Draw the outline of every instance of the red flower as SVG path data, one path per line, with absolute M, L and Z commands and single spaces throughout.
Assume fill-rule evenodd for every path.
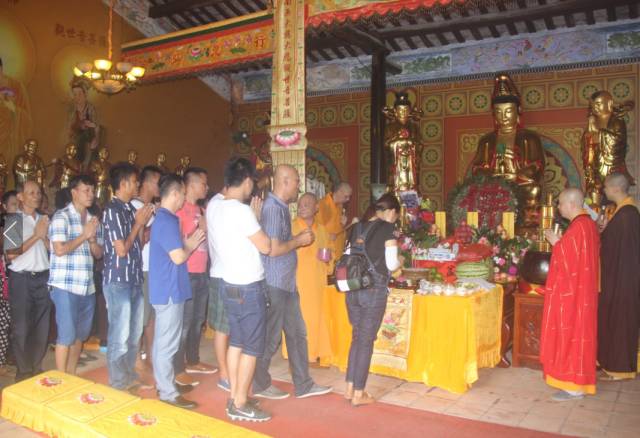
M 420 219 L 424 222 L 428 224 L 431 224 L 435 222 L 435 215 L 433 212 L 425 210 L 421 210 L 423 211 L 420 211 Z

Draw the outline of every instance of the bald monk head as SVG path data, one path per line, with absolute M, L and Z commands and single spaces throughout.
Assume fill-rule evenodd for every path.
M 277 166 L 274 172 L 274 183 L 273 194 L 287 204 L 297 201 L 298 196 L 300 181 L 299 175 L 296 169 L 292 166 L 283 164 Z
M 297 213 L 299 217 L 309 224 L 313 224 L 314 217 L 318 209 L 318 201 L 316 195 L 312 193 L 307 192 L 300 197 L 298 201 L 298 208 Z
M 334 203 L 339 206 L 343 206 L 344 204 L 349 202 L 352 194 L 352 189 L 350 185 L 345 182 L 340 182 L 337 186 L 333 192 L 333 195 L 332 195 Z
M 562 216 L 570 221 L 583 212 L 584 198 L 583 192 L 579 189 L 575 188 L 568 188 L 560 192 L 558 210 Z
M 625 175 L 621 173 L 612 173 L 606 177 L 604 184 L 604 191 L 607 198 L 608 199 L 618 204 L 629 196 L 629 190 L 630 186 L 629 181 Z

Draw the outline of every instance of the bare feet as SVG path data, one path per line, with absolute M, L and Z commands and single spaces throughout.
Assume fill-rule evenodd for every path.
M 356 407 L 371 404 L 375 402 L 375 400 L 371 395 L 364 391 L 360 390 L 361 391 L 354 391 L 354 394 L 352 400 L 351 399 L 352 406 Z

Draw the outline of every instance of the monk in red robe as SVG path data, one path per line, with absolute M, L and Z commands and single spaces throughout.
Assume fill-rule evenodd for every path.
M 596 224 L 583 209 L 584 199 L 583 193 L 579 189 L 569 188 L 560 193 L 558 210 L 562 216 L 571 222 L 562 238 L 549 230 L 544 235 L 553 246 L 549 272 L 544 290 L 544 305 L 541 334 L 540 358 L 546 383 L 561 390 L 551 397 L 556 401 L 564 401 L 581 398 L 586 394 L 595 394 L 597 339 L 597 312 L 599 285 L 599 258 L 600 242 L 598 229 Z
M 604 190 L 607 198 L 615 203 L 616 207 L 613 217 L 603 223 L 601 255 L 602 291 L 599 298 L 598 321 L 598 361 L 605 374 L 599 379 L 610 380 L 635 379 L 638 365 L 638 339 L 640 324 L 640 214 L 628 192 L 630 182 L 624 173 L 615 173 L 605 177 Z

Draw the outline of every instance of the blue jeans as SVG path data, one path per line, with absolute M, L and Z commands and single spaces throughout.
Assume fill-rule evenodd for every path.
M 208 285 L 209 278 L 207 273 L 190 273 L 189 275 L 192 294 L 192 298 L 184 302 L 184 312 L 180 346 L 174 360 L 174 364 L 176 375 L 185 371 L 185 366 L 196 365 L 200 362 L 199 351 L 203 324 L 205 323 L 207 311 L 209 294 Z
M 224 303 L 228 318 L 230 330 L 229 345 L 241 349 L 243 354 L 258 357 L 263 355 L 265 348 L 266 320 L 266 300 L 263 281 L 256 282 L 246 285 L 235 285 L 222 281 Z
M 166 401 L 174 401 L 179 394 L 175 385 L 175 372 L 173 364 L 174 358 L 179 347 L 181 339 L 180 335 L 183 329 L 183 316 L 185 303 L 173 303 L 170 298 L 168 304 L 164 305 L 153 305 L 155 313 L 155 325 L 152 356 L 154 375 L 160 399 Z
M 352 327 L 352 339 L 350 348 L 346 378 L 346 382 L 353 382 L 355 390 L 363 390 L 367 380 L 375 341 L 385 313 L 389 288 L 383 285 L 369 289 L 347 292 L 346 297 L 346 302 L 349 320 Z
M 104 295 L 106 300 L 109 326 L 108 331 L 108 340 L 107 361 L 109 376 L 109 384 L 116 389 L 125 389 L 139 378 L 135 370 L 135 364 L 142 332 L 144 298 L 143 300 L 142 286 L 125 283 L 113 282 L 104 285 Z
M 55 287 L 53 287 L 51 294 L 51 298 L 55 306 L 55 316 L 57 327 L 57 345 L 70 346 L 77 341 L 84 342 L 90 335 L 94 314 L 96 299 L 95 294 L 85 295 L 75 294 L 66 290 Z
M 253 384 L 253 392 L 261 392 L 268 388 L 272 383 L 269 369 L 272 357 L 280 350 L 282 339 L 282 331 L 284 333 L 291 372 L 297 396 L 307 393 L 313 385 L 313 381 L 309 374 L 308 359 L 308 346 L 306 326 L 301 313 L 299 292 L 291 292 L 267 285 L 269 304 L 267 311 L 266 345 L 264 353 L 257 361 Z

